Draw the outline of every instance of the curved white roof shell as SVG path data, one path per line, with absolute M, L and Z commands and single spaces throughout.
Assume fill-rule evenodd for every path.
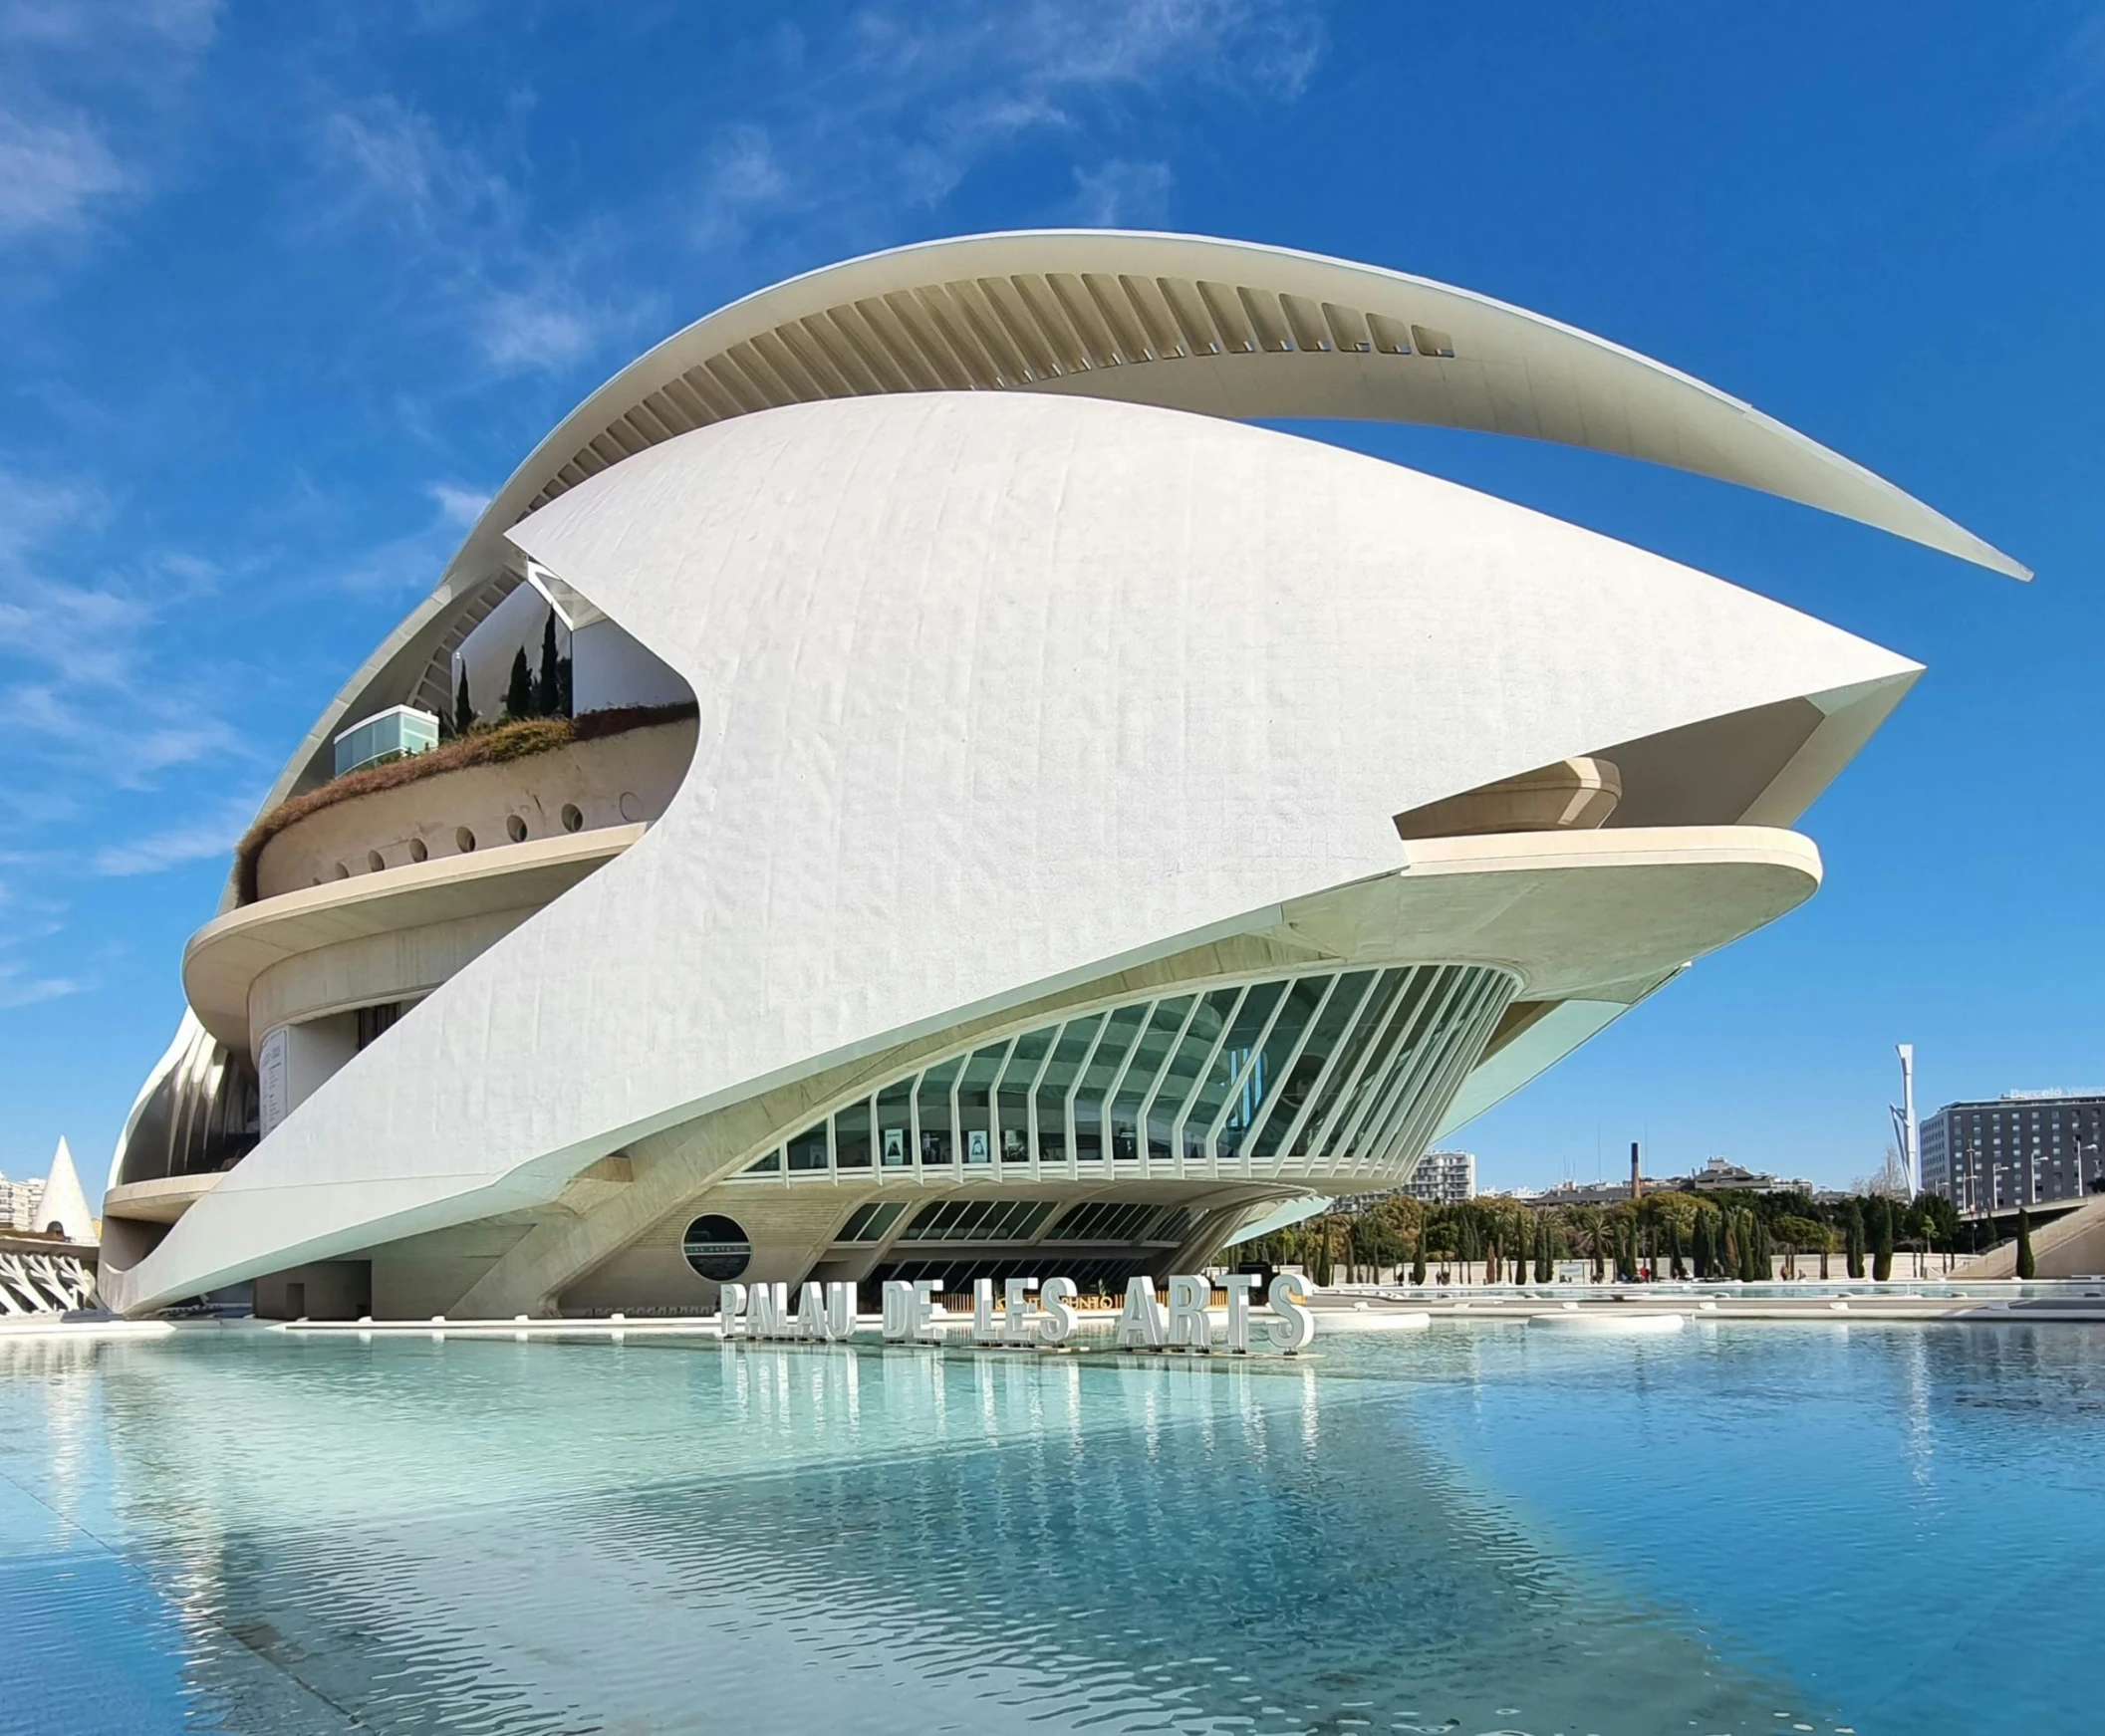
M 124 1310 L 552 1197 L 581 1166 L 650 1134 L 881 1051 L 1220 937 L 1259 934 L 1317 957 L 1373 953 L 1499 965 L 1542 996 L 1623 999 L 1808 894 L 1819 867 L 1806 841 L 1751 825 L 1487 844 L 1488 859 L 1417 862 L 1392 816 L 1560 759 L 1781 704 L 1810 704 L 1856 742 L 1918 672 L 1894 653 L 1670 561 L 1463 488 L 1320 442 L 1147 406 L 1038 394 L 946 392 L 782 407 L 671 437 L 541 507 L 511 538 L 623 623 L 689 683 L 701 706 L 693 764 L 661 819 L 632 848 L 490 947 L 309 1097 L 129 1271 L 105 1262 L 105 1291 Z M 1803 805 L 1841 762 L 1817 729 L 1776 787 L 1776 819 Z
M 938 391 L 1029 391 L 1121 399 L 1233 419 L 1326 418 L 1402 421 L 1518 435 L 1643 459 L 1744 485 L 1847 517 L 2018 579 L 2026 568 L 1891 483 L 1722 391 L 1611 342 L 1468 290 L 1390 270 L 1288 249 L 1195 236 L 1089 229 L 988 234 L 917 244 L 826 267 L 748 296 L 661 342 L 591 395 L 542 441 L 490 503 L 433 592 L 368 660 L 296 752 L 271 801 L 314 768 L 346 716 L 363 704 L 397 702 L 444 673 L 448 626 L 512 557 L 505 534 L 525 515 L 606 468 L 690 430 L 796 402 Z
M 1535 438 L 1641 459 L 1741 484 L 1859 521 L 2016 578 L 2029 577 L 2021 565 L 1877 475 L 1716 388 L 1611 342 L 1476 293 L 1390 270 L 1264 245 L 1173 234 L 1073 230 L 993 234 L 913 245 L 825 268 L 761 291 L 702 319 L 647 353 L 585 401 L 546 438 L 495 499 L 475 535 L 488 537 L 593 474 L 673 434 L 784 403 L 928 390 L 1034 390 L 1117 398 L 1238 419 L 1335 418 L 1422 423 Z

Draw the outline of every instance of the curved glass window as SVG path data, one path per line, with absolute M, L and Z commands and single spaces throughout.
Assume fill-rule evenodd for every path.
M 1213 1057 L 1202 1084 L 1185 1114 L 1183 1138 L 1184 1153 L 1187 1160 L 1204 1159 L 1214 1123 L 1252 1058 L 1256 1041 L 1267 1025 L 1286 985 L 1276 981 L 1251 985 L 1243 997 L 1224 1040 Z
M 1133 1160 L 1140 1156 L 1141 1116 L 1191 1009 L 1192 997 L 1186 996 L 1158 1002 L 1127 1064 L 1122 1082 L 1117 1086 L 1109 1119 L 1112 1156 L 1116 1159 Z
M 1036 1092 L 1036 1131 L 1042 1162 L 1065 1162 L 1069 1156 L 1066 1105 L 1081 1068 L 1091 1051 L 1105 1015 L 1098 1012 L 1073 1021 L 1064 1026 Z
M 952 1086 L 963 1065 L 964 1057 L 958 1057 L 930 1069 L 922 1076 L 918 1094 L 918 1118 L 920 1134 L 920 1160 L 925 1166 L 943 1166 L 951 1163 L 954 1144 L 952 1117 Z
M 911 1080 L 901 1080 L 881 1090 L 875 1098 L 878 1147 L 881 1166 L 888 1169 L 911 1167 L 914 1154 L 913 1125 L 913 1084 Z
M 873 1242 L 882 1241 L 906 1210 L 905 1204 L 872 1202 L 858 1206 L 834 1237 L 835 1243 Z
M 1313 1096 L 1340 1041 L 1360 1010 L 1378 973 L 1358 970 L 1337 977 L 1298 1054 L 1285 1065 L 1275 1100 L 1249 1148 L 1253 1158 L 1274 1157 L 1300 1131 Z
M 1146 1113 L 1150 1159 L 1169 1159 L 1173 1154 L 1174 1130 L 1201 1074 L 1218 1045 L 1243 992 L 1238 988 L 1212 990 L 1200 998 Z
M 872 1162 L 871 1108 L 866 1101 L 842 1108 L 834 1116 L 836 1167 L 842 1169 L 869 1168 Z
M 805 1171 L 824 1170 L 828 1167 L 828 1124 L 823 1120 L 792 1136 L 787 1145 L 788 1166 L 791 1171 Z
M 1027 1162 L 1030 1158 L 1030 1090 L 1052 1046 L 1056 1029 L 1047 1027 L 1017 1037 L 997 1091 L 998 1148 L 1002 1162 Z
M 1076 1159 L 1085 1163 L 1103 1159 L 1103 1116 L 1105 1096 L 1119 1075 L 1149 1009 L 1145 1004 L 1118 1008 L 1109 1015 L 1095 1051 L 1084 1069 L 1072 1099 Z
M 1322 1136 L 1332 1123 L 1341 1097 L 1357 1083 L 1378 1036 L 1386 1025 L 1401 983 L 1409 973 L 1399 970 L 1383 971 L 1318 1085 L 1303 1134 L 1312 1149 L 1319 1149 Z
M 1233 1085 L 1228 1114 L 1217 1139 L 1217 1151 L 1223 1157 L 1240 1155 L 1245 1139 L 1269 1105 L 1277 1085 L 1300 1048 L 1301 1040 L 1332 986 L 1331 979 L 1301 977 L 1287 988 L 1275 1017 L 1240 1079 Z
M 1035 1164 L 1071 1174 L 1109 1159 L 1143 1175 L 1186 1173 L 1189 1165 L 1233 1161 L 1239 1173 L 1344 1174 L 1415 1158 L 1477 1058 L 1517 985 L 1507 972 L 1489 967 L 1443 965 L 1329 970 L 1137 1001 L 1033 1028 L 890 1081 L 754 1159 L 746 1173 L 785 1176 Z M 940 1240 L 983 1235 L 994 1222 L 974 1212 L 940 1220 Z
M 992 1162 L 995 1149 L 992 1091 L 1007 1058 L 1008 1042 L 979 1050 L 970 1057 L 962 1073 L 957 1090 L 959 1134 L 964 1164 L 983 1165 Z

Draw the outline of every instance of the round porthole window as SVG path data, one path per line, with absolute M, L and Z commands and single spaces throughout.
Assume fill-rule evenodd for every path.
M 428 859 L 428 848 L 421 839 L 412 839 L 409 844 L 408 849 L 411 861 L 415 863 L 422 863 Z
M 682 1253 L 692 1270 L 704 1279 L 720 1283 L 737 1280 L 747 1269 L 751 1255 L 750 1243 L 742 1226 L 726 1216 L 711 1214 L 698 1217 L 687 1226 L 682 1239 Z
M 561 811 L 561 822 L 565 832 L 575 834 L 583 828 L 583 814 L 576 804 L 565 804 Z
M 369 871 L 378 872 L 384 870 L 386 866 L 385 859 L 379 851 L 369 851 L 368 858 Z
M 515 814 L 507 817 L 506 822 L 507 835 L 514 844 L 524 842 L 529 834 L 527 824 L 523 818 Z
M 456 831 L 456 849 L 462 853 L 470 853 L 476 849 L 476 839 L 472 831 L 465 827 L 458 827 Z

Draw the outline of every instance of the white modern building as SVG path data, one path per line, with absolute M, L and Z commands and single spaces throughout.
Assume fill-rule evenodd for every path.
M 1412 1197 L 1429 1203 L 1444 1204 L 1463 1203 L 1477 1197 L 1476 1158 L 1473 1152 L 1455 1149 L 1426 1151 L 1412 1170 L 1403 1190 Z
M 1097 231 L 974 236 L 853 260 L 759 292 L 664 341 L 588 398 L 521 464 L 421 602 L 364 661 L 291 756 L 182 969 L 190 1011 L 130 1116 L 106 1201 L 102 1294 L 129 1314 L 247 1284 L 263 1314 L 451 1317 L 711 1307 L 718 1282 L 1073 1274 L 1089 1285 L 1181 1269 L 1326 1199 L 1402 1186 L 1430 1145 L 1596 1034 L 1701 957 L 1792 909 L 1819 884 L 1819 853 L 1790 827 L 1907 692 L 1916 663 L 1708 575 L 1480 493 L 1252 422 L 1370 417 L 1530 436 L 1675 466 L 1795 499 L 2018 577 L 2017 565 L 1899 489 L 1705 383 L 1546 318 L 1398 272 L 1222 240 Z M 463 672 L 485 720 L 502 671 L 545 650 L 570 713 L 335 776 L 337 738 L 397 706 L 451 721 Z
M 39 1178 L 12 1180 L 0 1174 L 0 1230 L 40 1230 L 35 1214 L 43 1192 L 43 1181 Z

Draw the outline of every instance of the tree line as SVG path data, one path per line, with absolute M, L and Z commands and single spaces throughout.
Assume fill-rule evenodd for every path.
M 1804 1193 L 1722 1192 L 1703 1195 L 1663 1188 L 1630 1202 L 1539 1207 L 1495 1195 L 1457 1204 L 1430 1204 L 1399 1194 L 1382 1196 L 1283 1228 L 1237 1249 L 1241 1258 L 1302 1268 L 1318 1283 L 1377 1281 L 1385 1271 L 1419 1285 L 1440 1274 L 1458 1282 L 1552 1283 L 1558 1261 L 1584 1261 L 1594 1282 L 1637 1282 L 1644 1278 L 1765 1281 L 1778 1254 L 1792 1275 L 1887 1280 L 1898 1250 L 1958 1251 L 1962 1233 L 1956 1209 L 1943 1197 L 1924 1193 L 1911 1202 L 1876 1194 L 1821 1202 Z

